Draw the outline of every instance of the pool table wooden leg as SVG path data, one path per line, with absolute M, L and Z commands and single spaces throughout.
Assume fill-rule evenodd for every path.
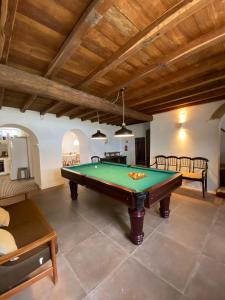
M 161 217 L 166 218 L 168 218 L 170 213 L 170 208 L 169 210 L 170 202 L 170 195 L 167 196 L 163 199 L 160 201 L 160 213 Z
M 72 200 L 77 200 L 78 195 L 77 190 L 78 184 L 72 181 L 69 181 L 69 183 L 71 195 Z
M 131 228 L 131 240 L 132 240 L 134 244 L 139 245 L 143 242 L 144 235 L 143 228 L 144 217 L 145 213 L 145 209 L 143 207 L 141 210 L 137 209 L 133 209 L 129 208 L 128 211 L 130 216 Z

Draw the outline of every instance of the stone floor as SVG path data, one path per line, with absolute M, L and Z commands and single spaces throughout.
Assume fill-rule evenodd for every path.
M 223 200 L 210 195 L 203 201 L 200 193 L 184 190 L 179 190 L 172 195 L 170 219 L 165 220 L 159 217 L 157 206 L 146 212 L 144 229 L 145 237 L 143 244 L 138 247 L 132 244 L 128 239 L 129 231 L 129 221 L 126 207 L 104 195 L 79 187 L 79 200 L 71 202 L 68 188 L 65 186 L 42 191 L 31 196 L 41 208 L 57 232 L 59 247 L 58 261 L 59 281 L 55 287 L 49 277 L 45 278 L 13 297 L 14 300 L 73 300 L 79 299 L 92 300 L 133 300 L 225 300 L 225 206 Z

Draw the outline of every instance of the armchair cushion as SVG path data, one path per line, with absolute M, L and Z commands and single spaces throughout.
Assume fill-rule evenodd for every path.
M 198 180 L 202 179 L 202 172 L 195 172 L 197 173 L 189 172 L 182 172 L 182 177 L 185 179 L 186 178 L 195 180 L 200 179 Z
M 14 238 L 12 234 L 6 230 L 4 229 L 0 229 L 0 255 L 3 255 L 8 254 L 12 252 L 17 250 L 18 249 Z
M 0 207 L 0 227 L 4 226 L 8 226 L 10 221 L 10 217 L 8 211 Z

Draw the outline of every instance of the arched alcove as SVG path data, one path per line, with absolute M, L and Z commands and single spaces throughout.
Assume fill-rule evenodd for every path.
M 79 129 L 71 129 L 64 134 L 62 141 L 62 152 L 63 154 L 70 153 L 79 153 L 79 162 L 82 163 L 86 163 L 89 161 L 90 153 L 90 149 L 89 140 L 87 136 Z
M 40 160 L 39 145 L 37 137 L 29 128 L 16 124 L 7 124 L 7 123 L 0 126 L 2 128 L 14 128 L 19 129 L 26 133 L 28 136 L 29 137 L 28 142 L 28 149 L 29 163 L 31 171 L 31 174 L 35 181 L 40 187 L 41 185 L 41 179 Z

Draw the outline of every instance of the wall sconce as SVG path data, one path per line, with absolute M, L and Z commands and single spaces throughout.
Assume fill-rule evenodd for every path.
M 186 131 L 185 131 L 183 123 L 179 123 L 179 131 L 178 135 L 180 140 L 184 140 L 186 137 Z

